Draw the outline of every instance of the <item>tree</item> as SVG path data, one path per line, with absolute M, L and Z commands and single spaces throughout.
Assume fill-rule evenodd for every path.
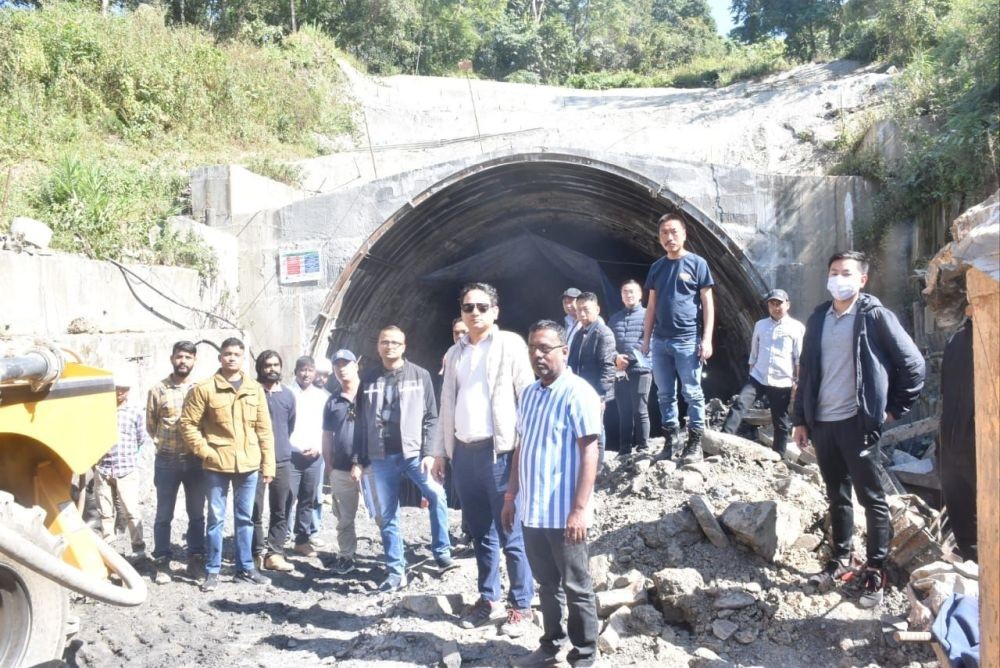
M 791 56 L 806 60 L 814 59 L 822 52 L 833 53 L 839 44 L 841 11 L 843 0 L 732 0 L 731 9 L 736 26 L 730 34 L 735 38 L 746 43 L 756 43 L 772 37 L 784 37 L 787 51 Z

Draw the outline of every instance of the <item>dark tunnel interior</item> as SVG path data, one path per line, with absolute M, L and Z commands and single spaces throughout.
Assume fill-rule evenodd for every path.
M 377 363 L 375 343 L 379 328 L 396 323 L 407 335 L 407 358 L 436 374 L 443 354 L 451 344 L 450 326 L 459 314 L 457 296 L 462 283 L 476 280 L 494 283 L 500 294 L 500 326 L 524 335 L 531 323 L 541 318 L 562 319 L 561 294 L 570 285 L 599 294 L 604 318 L 620 308 L 618 286 L 629 277 L 643 283 L 650 264 L 663 255 L 656 236 L 656 220 L 667 211 L 680 210 L 688 222 L 688 248 L 707 258 L 715 280 L 716 317 L 715 354 L 706 367 L 703 383 L 707 396 L 729 398 L 743 383 L 753 322 L 765 313 L 760 301 L 764 284 L 743 254 L 709 219 L 644 178 L 583 159 L 545 155 L 478 166 L 414 206 L 404 208 L 382 227 L 366 255 L 357 262 L 331 314 L 335 319 L 329 332 L 328 352 L 348 346 L 370 363 Z

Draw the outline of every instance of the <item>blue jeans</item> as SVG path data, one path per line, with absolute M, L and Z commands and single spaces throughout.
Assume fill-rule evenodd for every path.
M 704 397 L 701 385 L 701 361 L 698 355 L 699 340 L 694 337 L 683 339 L 667 339 L 653 338 L 651 342 L 652 367 L 653 375 L 658 391 L 658 397 L 663 427 L 679 428 L 679 421 L 676 391 L 676 379 L 680 379 L 682 393 L 687 404 L 688 427 L 703 431 L 705 414 Z
M 508 598 L 510 605 L 518 609 L 529 609 L 534 594 L 532 574 L 525 551 L 521 523 L 516 521 L 512 533 L 505 533 L 500 517 L 510 473 L 512 453 L 499 454 L 494 462 L 494 442 L 490 439 L 473 444 L 456 443 L 452 461 L 452 476 L 462 505 L 463 523 L 468 529 L 473 539 L 478 573 L 478 587 L 481 598 L 494 602 L 501 599 L 501 582 L 499 570 L 500 548 L 504 551 L 510 583 Z
M 434 557 L 439 560 L 449 558 L 451 549 L 448 531 L 448 520 L 446 494 L 443 487 L 423 474 L 420 469 L 420 457 L 405 458 L 400 453 L 371 461 L 375 498 L 388 574 L 405 575 L 405 563 L 403 543 L 399 527 L 399 487 L 404 476 L 415 483 L 429 503 L 432 542 L 431 546 Z
M 154 466 L 154 485 L 156 489 L 157 503 L 154 525 L 154 559 L 171 556 L 171 528 L 179 489 L 183 484 L 188 523 L 186 537 L 188 557 L 205 554 L 205 503 L 206 497 L 203 471 L 201 462 L 197 457 L 156 454 Z
M 235 562 L 239 571 L 250 572 L 254 570 L 252 550 L 253 527 L 252 514 L 259 472 L 255 471 L 246 473 L 224 473 L 206 470 L 204 474 L 206 483 L 208 499 L 207 551 L 206 572 L 217 574 L 221 568 L 224 522 L 230 482 L 234 492 L 233 504 L 235 535 Z

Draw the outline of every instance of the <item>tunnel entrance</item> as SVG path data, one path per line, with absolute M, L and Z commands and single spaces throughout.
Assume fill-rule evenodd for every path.
M 728 397 L 737 392 L 744 379 L 752 324 L 765 313 L 760 300 L 767 288 L 743 253 L 710 218 L 652 180 L 614 165 L 572 155 L 534 154 L 500 158 L 466 169 L 414 198 L 373 233 L 330 291 L 316 330 L 314 350 L 322 354 L 345 346 L 377 364 L 375 342 L 379 328 L 394 323 L 407 332 L 407 358 L 435 373 L 451 341 L 451 321 L 459 315 L 457 297 L 461 284 L 474 280 L 493 282 L 500 294 L 500 326 L 524 335 L 529 325 L 540 318 L 562 319 L 561 294 L 570 285 L 599 294 L 605 319 L 621 307 L 617 286 L 630 277 L 643 284 L 650 264 L 663 255 L 656 236 L 656 220 L 667 211 L 679 211 L 688 222 L 688 248 L 708 259 L 715 280 L 716 313 L 715 354 L 707 366 L 703 383 L 707 397 Z

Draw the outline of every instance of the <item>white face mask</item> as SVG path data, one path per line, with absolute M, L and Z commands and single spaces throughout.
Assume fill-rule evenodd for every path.
M 835 300 L 843 301 L 847 301 L 851 299 L 859 293 L 861 288 L 861 275 L 846 276 L 840 275 L 833 275 L 828 278 L 827 289 Z

